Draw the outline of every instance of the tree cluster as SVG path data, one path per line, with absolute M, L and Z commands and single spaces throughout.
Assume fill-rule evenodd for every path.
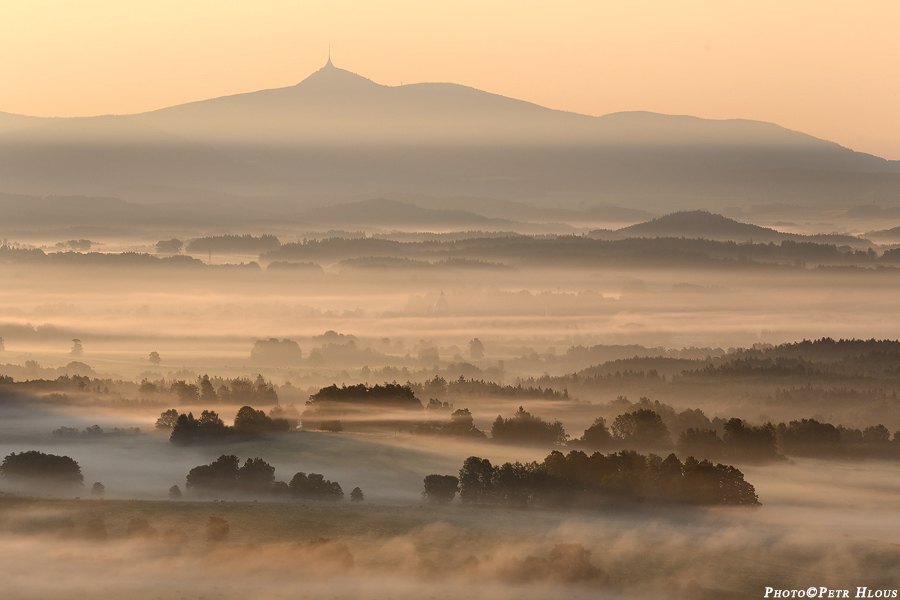
M 297 472 L 289 483 L 275 480 L 275 468 L 261 458 L 247 459 L 242 466 L 236 455 L 221 455 L 218 459 L 207 465 L 201 465 L 191 469 L 186 478 L 186 489 L 191 492 L 202 495 L 228 494 L 237 495 L 284 495 L 299 499 L 324 500 L 343 500 L 344 493 L 340 485 L 335 481 L 326 480 L 322 474 Z M 360 502 L 363 498 L 362 490 L 354 488 L 352 495 L 354 500 Z M 170 497 L 173 491 L 177 486 L 170 489 Z M 180 490 L 176 495 L 180 497 Z
M 288 367 L 293 366 L 298 366 L 303 357 L 303 353 L 298 343 L 289 339 L 283 339 L 271 338 L 267 340 L 257 340 L 251 350 L 250 359 L 254 364 L 262 364 L 268 366 Z
M 368 426 L 379 428 L 399 428 L 408 427 L 407 421 L 388 418 L 379 418 L 375 416 L 385 410 L 394 411 L 424 411 L 423 405 L 409 386 L 392 383 L 370 386 L 364 384 L 339 387 L 335 384 L 322 388 L 315 394 L 311 395 L 301 416 L 301 423 L 305 429 L 326 429 L 329 425 L 332 429 L 336 422 L 341 422 L 341 430 L 349 423 L 364 423 Z
M 377 384 L 370 386 L 363 383 L 349 386 L 344 385 L 339 388 L 336 384 L 321 389 L 315 394 L 311 395 L 308 404 L 314 405 L 321 402 L 361 403 L 389 408 L 406 408 L 423 409 L 423 405 L 409 386 L 393 383 Z
M 80 487 L 83 483 L 83 476 L 79 465 L 72 457 L 48 454 L 38 451 L 32 450 L 18 453 L 13 452 L 6 456 L 0 464 L 0 477 L 17 484 L 33 484 L 48 485 L 61 488 L 72 487 Z
M 739 505 L 757 505 L 759 501 L 754 488 L 736 467 L 688 458 L 682 463 L 673 453 L 664 459 L 657 455 L 642 455 L 630 450 L 606 455 L 597 452 L 589 456 L 583 452 L 574 450 L 565 455 L 555 450 L 541 463 L 506 463 L 495 467 L 489 460 L 473 456 L 466 459 L 459 473 L 459 492 L 461 501 L 468 504 L 496 504 L 510 506 L 568 506 L 598 507 L 614 501 L 637 501 L 645 499 L 668 503 Z
M 52 436 L 60 438 L 94 438 L 103 436 L 138 435 L 141 431 L 139 427 L 129 427 L 123 428 L 115 427 L 111 430 L 105 430 L 97 424 L 89 426 L 82 430 L 76 428 L 63 426 L 57 429 L 52 431 Z
M 474 419 L 471 412 L 466 408 L 456 410 L 449 414 L 449 418 L 444 421 L 433 419 L 413 426 L 412 432 L 418 434 L 447 435 L 457 437 L 463 437 L 481 440 L 487 439 L 485 433 L 474 426 Z M 433 413 L 442 410 L 433 408 L 439 402 L 432 398 L 426 410 Z M 452 409 L 448 405 L 447 412 Z
M 548 422 L 526 411 L 521 406 L 512 418 L 506 419 L 499 415 L 492 425 L 491 430 L 491 438 L 499 443 L 533 445 L 564 445 L 568 437 L 560 421 Z
M 183 380 L 174 380 L 170 382 L 164 380 L 152 381 L 146 379 L 142 380 L 138 391 L 141 396 L 151 396 L 162 393 L 168 393 L 176 397 L 181 404 L 192 404 L 198 401 L 205 402 L 215 402 L 233 404 L 260 404 L 265 405 L 278 403 L 278 396 L 274 386 L 271 382 L 258 375 L 255 381 L 248 378 L 237 377 L 233 379 L 211 378 L 207 375 L 203 375 L 194 383 Z
M 344 498 L 344 493 L 338 482 L 334 481 L 326 480 L 323 475 L 314 473 L 306 474 L 302 472 L 298 472 L 292 478 L 289 484 L 289 490 L 291 495 L 297 498 L 303 499 L 334 500 L 340 500 Z M 354 491 L 358 490 L 358 495 L 354 497 L 354 501 L 362 501 L 362 491 L 355 487 Z
M 459 478 L 451 475 L 430 474 L 424 478 L 424 489 L 422 493 L 424 499 L 436 503 L 446 503 L 452 501 L 455 497 L 459 489 Z
M 709 429 L 689 429 L 681 433 L 676 444 L 676 449 L 680 454 L 699 456 L 714 460 L 722 458 L 732 461 L 758 463 L 784 460 L 784 456 L 779 450 L 776 428 L 770 423 L 758 426 L 750 425 L 738 418 L 731 418 L 721 426 L 724 432 L 720 439 L 716 431 Z
M 176 444 L 184 445 L 221 442 L 225 440 L 236 440 L 252 438 L 267 434 L 286 432 L 290 430 L 290 422 L 285 418 L 273 418 L 261 411 L 245 405 L 239 409 L 235 417 L 233 426 L 227 426 L 215 411 L 204 410 L 198 419 L 191 413 L 178 413 L 176 409 L 168 409 L 162 413 L 156 423 L 157 428 L 171 428 L 170 441 Z

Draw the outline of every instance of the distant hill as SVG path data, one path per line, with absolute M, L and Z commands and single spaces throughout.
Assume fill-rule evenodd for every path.
M 888 229 L 873 231 L 866 233 L 866 237 L 874 240 L 880 243 L 895 244 L 900 243 L 900 226 Z
M 30 117 L 8 113 L 0 112 L 0 134 L 28 128 L 45 121 L 45 120 L 34 117 Z
M 779 240 L 785 236 L 776 230 L 751 224 L 745 224 L 718 214 L 697 210 L 672 213 L 646 222 L 619 229 L 618 234 L 630 237 L 694 237 L 710 239 L 753 239 L 758 241 Z
M 294 86 L 210 99 L 136 115 L 67 119 L 37 119 L 0 113 L 0 191 L 33 194 L 79 194 L 110 195 L 116 189 L 187 188 L 240 195 L 379 196 L 422 194 L 437 197 L 482 197 L 531 202 L 535 207 L 575 209 L 598 204 L 624 205 L 657 214 L 702 206 L 714 209 L 756 201 L 848 206 L 863 197 L 889 205 L 900 205 L 900 163 L 861 153 L 771 124 L 745 120 L 718 121 L 631 111 L 596 117 L 563 112 L 447 82 L 385 87 L 330 63 Z M 517 218 L 494 213 L 493 218 Z
M 605 239 L 675 237 L 698 238 L 721 241 L 748 241 L 761 242 L 802 241 L 842 245 L 867 246 L 871 243 L 867 240 L 847 235 L 832 234 L 824 235 L 804 235 L 781 232 L 770 228 L 744 223 L 716 214 L 705 211 L 697 210 L 676 212 L 645 222 L 622 228 L 613 232 L 605 231 L 592 232 L 592 236 Z

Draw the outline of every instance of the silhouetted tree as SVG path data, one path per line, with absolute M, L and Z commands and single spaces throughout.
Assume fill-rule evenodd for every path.
M 234 491 L 237 487 L 239 472 L 239 458 L 234 455 L 221 455 L 220 457 L 208 465 L 202 465 L 191 469 L 186 478 L 186 490 L 201 493 Z
M 90 493 L 94 496 L 102 497 L 105 493 L 105 486 L 100 482 L 95 482 L 92 486 Z
M 200 402 L 214 402 L 218 400 L 218 396 L 210 380 L 208 375 L 205 374 L 197 380 L 200 393 Z
M 95 424 L 96 425 L 89 426 L 84 429 L 82 434 L 86 436 L 98 437 L 104 435 L 104 430 L 100 426 Z
M 302 472 L 298 472 L 294 476 L 289 484 L 291 492 L 298 497 L 309 499 L 336 500 L 343 499 L 344 493 L 338 483 L 329 480 L 325 480 L 323 475 L 314 473 L 306 474 Z
M 696 429 L 690 428 L 680 434 L 676 444 L 676 451 L 683 456 L 691 456 L 713 460 L 717 460 L 722 457 L 724 450 L 724 443 L 718 436 L 716 431 L 708 429 Z
M 197 423 L 202 427 L 213 429 L 221 429 L 225 427 L 224 423 L 217 413 L 215 411 L 207 410 L 203 410 Z
M 351 501 L 356 502 L 360 502 L 364 501 L 364 495 L 362 491 L 359 487 L 355 487 L 350 493 L 350 497 Z
M 581 441 L 589 448 L 593 450 L 598 450 L 607 448 L 612 444 L 613 439 L 603 417 L 598 417 L 590 427 L 584 431 Z
M 245 463 L 238 471 L 238 486 L 242 491 L 250 493 L 267 493 L 271 492 L 274 481 L 274 473 L 275 469 L 270 465 L 260 458 L 253 459 L 247 458 Z
M 72 356 L 83 356 L 83 348 L 82 343 L 80 339 L 72 339 L 73 345 L 69 353 Z
M 685 500 L 691 503 L 708 504 L 758 505 L 759 501 L 753 486 L 744 480 L 742 472 L 734 467 L 720 464 L 714 465 L 706 460 L 699 462 L 690 456 L 685 462 L 683 467 L 684 479 Z
M 260 410 L 256 410 L 249 406 L 244 406 L 238 410 L 233 424 L 236 431 L 257 434 L 273 432 L 280 432 L 289 430 L 289 425 L 286 419 L 273 419 L 266 415 L 264 411 Z
M 484 354 L 484 344 L 477 338 L 473 338 L 469 343 L 469 354 L 471 358 L 475 359 L 479 359 L 483 358 Z
M 161 362 L 161 358 L 158 352 L 154 351 L 152 351 L 149 355 L 149 362 L 155 366 L 158 366 Z
M 740 418 L 732 418 L 723 425 L 724 432 L 723 439 L 725 447 L 725 454 L 729 459 L 756 462 L 761 462 L 784 459 L 777 449 L 776 428 L 770 423 L 760 426 L 747 426 Z
M 711 420 L 699 409 L 686 409 L 677 415 L 677 429 L 671 430 L 671 433 L 686 431 L 688 429 L 696 429 L 698 430 L 711 428 Z
M 637 409 L 639 410 L 617 416 L 612 426 L 612 432 L 618 440 L 633 447 L 648 448 L 664 448 L 672 446 L 668 429 L 658 413 L 648 409 Z
M 490 495 L 493 502 L 513 506 L 524 507 L 533 501 L 536 485 L 534 464 L 523 464 L 519 462 L 511 463 L 507 462 L 494 469 Z
M 492 425 L 491 432 L 492 439 L 504 443 L 512 443 L 538 445 L 561 445 L 565 443 L 567 436 L 560 420 L 549 423 L 540 418 L 526 411 L 521 406 L 512 418 L 504 419 L 499 415 Z
M 460 499 L 463 503 L 483 504 L 489 501 L 492 495 L 492 487 L 494 475 L 494 468 L 489 460 L 473 456 L 465 460 L 459 473 L 458 484 Z
M 62 427 L 52 431 L 52 435 L 56 437 L 65 438 L 71 438 L 80 436 L 80 432 L 75 428 L 62 426 Z
M 425 477 L 424 482 L 423 498 L 435 503 L 447 503 L 454 499 L 459 488 L 459 480 L 456 476 L 432 474 Z
M 474 419 L 469 409 L 463 408 L 453 412 L 450 417 L 450 432 L 454 434 L 464 434 L 470 432 L 474 427 Z
M 873 446 L 878 446 L 890 444 L 891 436 L 889 431 L 883 424 L 878 424 L 878 425 L 867 427 L 863 430 L 863 441 L 867 444 Z
M 297 342 L 289 339 L 278 340 L 277 338 L 272 338 L 268 340 L 256 340 L 250 354 L 250 360 L 255 364 L 261 364 L 267 366 L 298 366 L 301 362 L 303 357 L 303 353 Z
M 443 402 L 436 398 L 429 398 L 429 402 L 425 407 L 426 412 L 431 413 L 443 413 L 450 412 L 452 409 L 452 405 L 448 402 Z
M 178 485 L 174 485 L 169 488 L 168 492 L 168 496 L 170 500 L 179 500 L 182 498 L 182 494 L 181 490 Z
M 269 381 L 266 381 L 261 374 L 258 374 L 255 383 L 255 398 L 257 402 L 264 404 L 278 404 L 278 396 L 273 384 Z
M 170 387 L 170 391 L 178 396 L 179 400 L 182 404 L 191 404 L 197 401 L 199 394 L 199 388 L 195 385 L 189 384 L 183 380 L 173 381 Z
M 160 429 L 171 429 L 175 427 L 178 421 L 179 415 L 178 411 L 175 409 L 168 409 L 160 414 L 160 416 L 157 420 L 155 426 Z
M 181 253 L 183 245 L 183 241 L 176 239 L 171 239 L 169 240 L 161 240 L 156 243 L 156 253 L 159 254 L 173 254 L 172 255 Z
M 170 436 L 170 442 L 180 445 L 187 445 L 201 443 L 219 442 L 230 437 L 234 437 L 236 433 L 233 428 L 226 427 L 216 412 L 205 410 L 201 414 L 200 419 L 195 419 L 192 413 L 180 414 Z
M 777 448 L 785 454 L 813 456 L 834 455 L 842 454 L 840 430 L 828 423 L 822 423 L 814 419 L 801 419 L 787 424 L 781 423 L 776 427 Z

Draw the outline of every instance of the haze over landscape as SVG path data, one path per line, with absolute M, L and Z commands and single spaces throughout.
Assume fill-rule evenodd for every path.
M 896 318 L 900 256 L 900 161 L 895 80 L 883 72 L 898 49 L 888 2 L 853 10 L 839 3 L 758 6 L 747 12 L 702 2 L 678 8 L 650 1 L 617 8 L 564 2 L 553 8 L 505 3 L 448 5 L 328 3 L 133 4 L 130 8 L 92 0 L 76 11 L 65 2 L 15 8 L 0 24 L 0 63 L 8 72 L 0 102 L 0 157 L 0 400 L 0 543 L 7 598 L 30 598 L 761 598 L 803 589 L 896 598 L 900 432 L 900 323 Z

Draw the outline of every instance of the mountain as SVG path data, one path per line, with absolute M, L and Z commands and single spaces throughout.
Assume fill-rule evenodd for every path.
M 560 111 L 446 82 L 385 87 L 330 63 L 294 86 L 205 100 L 136 115 L 79 119 L 37 119 L 0 114 L 0 191 L 31 194 L 79 194 L 110 195 L 127 189 L 194 189 L 241 196 L 287 196 L 308 198 L 307 208 L 320 197 L 421 195 L 434 198 L 461 197 L 527 201 L 537 208 L 581 209 L 608 204 L 657 214 L 701 207 L 720 212 L 726 207 L 761 202 L 842 207 L 858 204 L 861 197 L 887 205 L 900 205 L 900 163 L 871 156 L 771 124 L 742 120 L 713 121 L 692 117 L 633 112 L 594 117 Z

